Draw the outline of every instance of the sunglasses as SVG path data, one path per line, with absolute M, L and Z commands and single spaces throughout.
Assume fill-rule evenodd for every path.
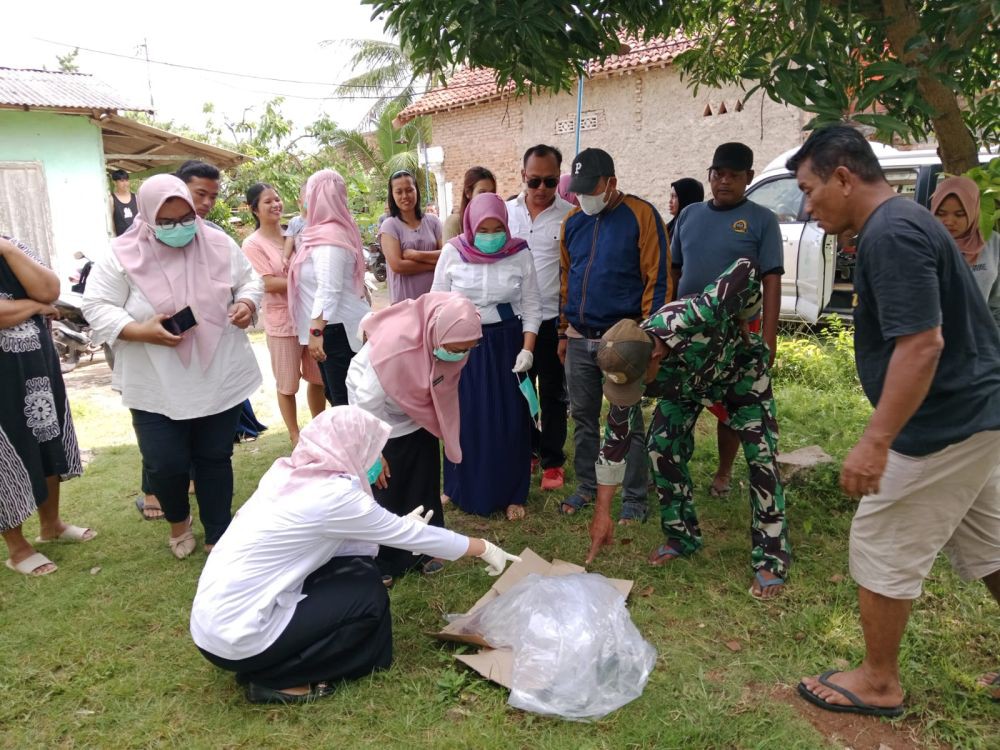
M 526 180 L 527 187 L 531 189 L 538 189 L 543 183 L 546 188 L 554 188 L 558 186 L 559 182 L 559 177 L 547 177 L 543 178 L 539 177 L 533 177 Z

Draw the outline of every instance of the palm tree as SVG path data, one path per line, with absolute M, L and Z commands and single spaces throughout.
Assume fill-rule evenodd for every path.
M 366 115 L 364 123 L 373 126 L 377 124 L 383 112 L 391 106 L 396 106 L 398 112 L 413 101 L 418 92 L 422 94 L 426 87 L 426 79 L 415 74 L 406 51 L 398 44 L 387 41 L 367 39 L 354 39 L 341 42 L 355 51 L 351 59 L 352 73 L 360 69 L 364 71 L 340 84 L 335 90 L 336 96 L 349 97 L 378 97 Z M 339 43 L 333 39 L 320 44 L 327 45 Z

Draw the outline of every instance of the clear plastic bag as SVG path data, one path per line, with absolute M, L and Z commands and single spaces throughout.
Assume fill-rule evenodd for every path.
M 496 648 L 510 648 L 513 653 L 512 683 L 509 704 L 524 710 L 576 720 L 599 719 L 641 695 L 656 660 L 656 649 L 645 641 L 632 622 L 621 594 L 602 575 L 581 573 L 562 576 L 529 575 L 505 593 L 466 617 L 454 622 L 465 632 L 479 635 Z

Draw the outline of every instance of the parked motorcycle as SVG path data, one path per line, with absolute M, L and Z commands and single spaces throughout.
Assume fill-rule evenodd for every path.
M 372 273 L 376 281 L 381 282 L 385 282 L 387 275 L 387 270 L 386 261 L 379 242 L 375 241 L 366 247 L 364 252 L 368 271 Z
M 113 368 L 113 352 L 108 344 L 98 345 L 92 341 L 90 326 L 82 312 L 82 297 L 90 271 L 94 263 L 78 250 L 73 256 L 86 263 L 74 274 L 69 277 L 73 283 L 69 292 L 63 292 L 53 305 L 59 312 L 59 318 L 52 321 L 51 330 L 53 341 L 60 358 L 62 372 L 69 372 L 75 368 L 82 356 L 89 356 L 91 361 L 94 354 L 103 349 L 108 366 Z

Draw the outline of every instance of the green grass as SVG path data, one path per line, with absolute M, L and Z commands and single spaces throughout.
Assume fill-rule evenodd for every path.
M 854 590 L 847 571 L 847 533 L 854 505 L 837 490 L 837 467 L 823 466 L 788 485 L 789 516 L 795 561 L 786 597 L 766 606 L 749 598 L 748 510 L 743 491 L 718 501 L 705 492 L 716 460 L 713 422 L 702 418 L 693 468 L 706 547 L 697 557 L 656 570 L 643 560 L 662 537 L 655 521 L 617 533 L 617 544 L 599 557 L 592 571 L 636 580 L 629 608 L 637 627 L 658 650 L 659 660 L 642 697 L 598 723 L 582 724 L 535 716 L 506 707 L 506 692 L 453 661 L 454 647 L 431 640 L 425 633 L 439 628 L 444 614 L 465 611 L 491 584 L 478 560 L 454 562 L 433 578 L 407 577 L 392 590 L 395 665 L 388 671 L 342 687 L 336 695 L 310 706 L 279 708 L 248 706 L 230 675 L 212 667 L 195 650 L 186 629 L 190 603 L 201 567 L 201 552 L 181 563 L 169 556 L 166 524 L 143 522 L 133 507 L 139 462 L 127 413 L 106 392 L 73 392 L 72 396 L 81 445 L 95 452 L 84 476 L 63 486 L 66 519 L 92 524 L 101 534 L 94 543 L 45 549 L 61 568 L 54 576 L 32 580 L 4 572 L 0 605 L 0 747 L 298 747 L 503 748 L 808 748 L 845 746 L 821 735 L 797 712 L 796 699 L 774 700 L 803 675 L 855 662 L 863 652 Z M 973 688 L 976 675 L 999 666 L 1000 638 L 996 606 L 981 586 L 962 585 L 943 562 L 938 563 L 917 606 L 903 645 L 902 665 L 909 712 L 896 726 L 924 741 L 964 748 L 996 748 L 1000 710 Z M 785 341 L 776 378 L 783 449 L 816 444 L 842 459 L 870 413 L 834 341 L 820 340 L 815 351 L 788 351 L 803 345 Z M 570 518 L 556 514 L 558 496 L 534 490 L 523 524 L 474 518 L 449 508 L 446 521 L 455 530 L 488 537 L 512 552 L 529 546 L 543 556 L 581 562 L 588 548 L 587 513 Z M 271 428 L 260 441 L 236 447 L 236 505 L 248 498 L 257 478 L 288 446 L 270 392 L 254 398 L 259 415 Z M 746 483 L 745 468 L 738 463 L 735 481 Z M 26 523 L 26 534 L 37 534 L 37 519 Z M 734 653 L 723 644 L 734 639 L 743 647 Z

